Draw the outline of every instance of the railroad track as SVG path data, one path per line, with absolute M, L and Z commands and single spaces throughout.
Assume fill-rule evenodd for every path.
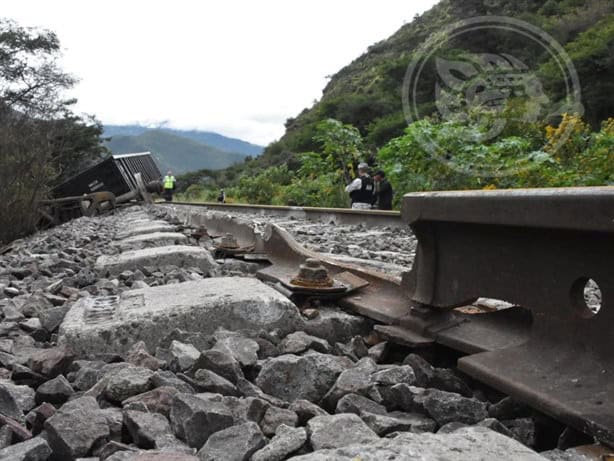
M 257 273 L 259 278 L 277 284 L 289 294 L 302 298 L 322 294 L 317 289 L 296 294 L 290 282 L 308 258 L 319 260 L 334 280 L 337 276 L 348 289 L 337 301 L 338 305 L 382 323 L 375 330 L 392 341 L 417 349 L 440 344 L 465 354 L 458 362 L 459 370 L 606 444 L 614 445 L 614 358 L 610 351 L 614 328 L 614 271 L 610 268 L 614 255 L 614 187 L 587 188 L 421 193 L 405 195 L 401 213 L 390 212 L 216 204 L 175 203 L 162 205 L 186 225 L 206 228 L 215 235 L 233 234 L 239 248 L 249 248 L 249 252 L 264 255 L 273 264 Z M 384 272 L 356 261 L 341 261 L 301 246 L 284 228 L 272 222 L 264 229 L 253 225 L 254 216 L 288 219 L 303 219 L 337 226 L 362 224 L 365 228 L 410 226 L 417 239 L 417 253 L 410 270 L 398 274 Z M 464 308 L 481 296 L 509 301 L 514 307 L 474 315 Z M 586 300 L 588 288 L 599 293 L 595 306 Z
M 200 207 L 222 212 L 226 212 L 256 216 L 292 218 L 323 222 L 336 225 L 363 225 L 368 227 L 375 226 L 391 226 L 397 228 L 407 228 L 406 224 L 401 220 L 401 213 L 397 211 L 375 210 L 361 210 L 337 208 L 307 207 L 289 206 L 257 205 L 211 202 L 172 202 L 173 205 L 182 206 Z

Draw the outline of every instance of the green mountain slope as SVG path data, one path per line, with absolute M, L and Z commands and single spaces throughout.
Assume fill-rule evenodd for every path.
M 391 139 L 401 135 L 407 124 L 403 115 L 401 91 L 406 70 L 420 44 L 432 34 L 443 30 L 448 25 L 465 18 L 488 15 L 507 16 L 521 19 L 546 31 L 562 44 L 572 59 L 579 76 L 586 119 L 595 128 L 601 121 L 614 114 L 614 2 L 610 0 L 485 0 L 443 0 L 434 7 L 404 26 L 389 38 L 373 45 L 361 56 L 332 76 L 319 101 L 296 116 L 287 120 L 285 134 L 278 142 L 271 144 L 252 166 L 265 167 L 289 162 L 293 166 L 295 153 L 316 150 L 320 147 L 314 139 L 315 127 L 322 120 L 332 118 L 354 125 L 365 138 L 372 153 Z M 507 53 L 523 61 L 537 63 L 540 80 L 546 89 L 560 97 L 564 94 L 564 85 L 560 78 L 549 73 L 552 63 L 547 53 L 537 51 L 523 40 L 500 39 L 495 32 L 480 31 L 451 43 L 449 52 L 453 57 L 456 47 L 491 53 Z M 421 94 L 423 113 L 435 110 L 432 94 Z M 435 88 L 435 76 L 430 76 L 430 88 Z
M 226 136 L 214 132 L 195 130 L 185 130 L 162 127 L 158 128 L 151 128 L 140 125 L 104 125 L 104 137 L 129 136 L 137 136 L 149 131 L 157 130 L 193 140 L 224 151 L 241 153 L 247 156 L 256 156 L 261 154 L 265 147 L 257 145 L 239 139 Z
M 226 168 L 235 163 L 245 160 L 245 154 L 221 150 L 191 139 L 176 135 L 164 130 L 149 130 L 135 136 L 114 136 L 107 142 L 107 146 L 113 153 L 118 154 L 149 151 L 154 155 L 162 172 L 172 170 L 174 174 L 181 174 L 202 169 L 209 169 L 214 170 Z

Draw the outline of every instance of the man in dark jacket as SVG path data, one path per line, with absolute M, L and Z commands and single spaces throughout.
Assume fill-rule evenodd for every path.
M 392 206 L 393 190 L 389 182 L 386 180 L 384 171 L 379 170 L 381 171 L 377 171 L 374 177 L 374 182 L 375 188 L 374 192 L 376 200 L 376 208 L 382 210 L 391 210 Z
M 345 190 L 350 196 L 353 209 L 370 209 L 372 205 L 374 196 L 374 185 L 373 180 L 368 173 L 368 164 L 361 162 L 358 166 L 358 177 L 347 186 L 346 186 Z

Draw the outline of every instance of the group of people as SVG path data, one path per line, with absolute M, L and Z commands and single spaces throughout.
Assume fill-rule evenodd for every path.
M 385 173 L 381 170 L 376 172 L 372 178 L 369 174 L 369 165 L 361 162 L 358 166 L 358 176 L 344 190 L 349 193 L 353 209 L 369 209 L 392 210 L 393 189 L 385 177 Z
M 383 171 L 377 171 L 372 178 L 369 174 L 369 165 L 361 162 L 358 166 L 358 177 L 351 182 L 344 190 L 350 194 L 352 209 L 369 209 L 392 210 L 393 189 L 387 180 Z M 166 201 L 172 201 L 173 192 L 176 186 L 176 179 L 169 170 L 162 182 L 163 196 Z M 222 188 L 217 199 L 219 203 L 225 203 L 226 199 L 226 194 Z

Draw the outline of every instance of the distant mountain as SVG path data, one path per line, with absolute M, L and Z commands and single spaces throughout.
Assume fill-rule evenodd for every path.
M 173 135 L 190 139 L 224 151 L 243 154 L 246 156 L 256 156 L 261 154 L 264 148 L 263 146 L 253 144 L 242 140 L 221 135 L 214 132 L 194 130 L 183 130 L 167 128 L 150 128 L 138 125 L 104 125 L 104 135 L 108 137 L 123 136 L 138 136 L 149 131 L 162 131 Z
M 230 166 L 235 163 L 242 162 L 248 154 L 241 152 L 231 152 L 211 146 L 187 137 L 177 135 L 166 129 L 158 130 L 139 127 L 126 127 L 126 134 L 117 134 L 120 130 L 109 130 L 105 126 L 105 136 L 112 138 L 105 144 L 115 154 L 132 153 L 136 152 L 149 151 L 154 155 L 163 174 L 168 170 L 172 170 L 175 175 L 203 169 L 222 169 Z

